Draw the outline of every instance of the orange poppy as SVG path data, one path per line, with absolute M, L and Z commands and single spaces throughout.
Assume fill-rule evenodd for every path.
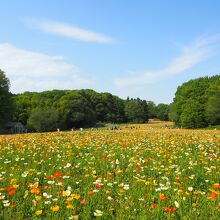
M 12 186 L 10 186 L 6 188 L 6 191 L 9 192 L 12 190 L 14 190 L 14 187 Z
M 40 193 L 40 189 L 38 188 L 32 188 L 31 191 L 32 194 L 39 194 Z
M 136 171 L 140 171 L 141 169 L 142 168 L 138 165 L 136 165 Z
M 61 174 L 57 171 L 55 171 L 53 175 L 56 179 L 57 178 L 61 179 L 62 178 L 62 174 Z
M 165 201 L 166 199 L 166 198 L 161 192 L 159 195 L 160 200 Z
M 166 212 L 170 211 L 169 210 L 169 207 L 165 206 L 167 207 L 164 207 L 163 211 Z
M 89 191 L 88 194 L 89 195 L 93 195 L 95 193 L 93 191 Z
M 213 187 L 216 189 L 220 189 L 220 184 L 219 183 L 215 183 L 214 185 L 213 183 Z
M 212 192 L 208 197 L 208 199 L 213 199 L 217 197 L 219 195 L 215 192 Z

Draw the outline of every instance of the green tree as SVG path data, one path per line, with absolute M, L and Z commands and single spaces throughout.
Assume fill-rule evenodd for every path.
M 218 86 L 212 86 L 214 87 L 210 89 L 209 94 L 209 95 L 206 107 L 206 112 L 207 118 L 210 124 L 212 125 L 216 125 L 220 124 L 220 85 Z
M 197 101 L 191 100 L 189 100 L 183 107 L 183 111 L 180 117 L 180 123 L 182 127 L 187 128 L 200 128 L 205 127 L 207 126 L 207 122 L 204 114 L 203 105 Z
M 0 69 L 0 126 L 2 126 L 8 121 L 12 118 L 12 114 L 14 110 L 14 107 L 12 99 L 12 95 L 10 94 L 9 89 L 10 84 L 9 80 L 6 76 L 4 72 Z
M 37 107 L 40 108 L 39 103 L 35 103 L 37 104 L 34 106 L 32 101 L 33 99 L 33 93 L 27 93 L 27 92 L 22 94 L 16 95 L 15 94 L 13 98 L 15 105 L 15 111 L 13 115 L 14 122 L 15 121 L 16 121 L 20 122 L 25 125 L 27 125 L 28 118 L 29 118 L 32 111 Z
M 66 90 L 53 90 L 51 91 L 46 91 L 38 93 L 36 92 L 26 92 L 22 94 L 14 95 L 13 98 L 15 103 L 16 109 L 13 116 L 14 120 L 22 123 L 27 126 L 27 122 L 33 110 L 37 108 L 39 109 L 43 109 L 46 107 L 44 106 L 49 106 L 55 109 L 57 109 L 59 100 L 66 94 L 70 91 Z
M 58 121 L 59 118 L 58 111 L 52 108 L 48 108 L 50 107 L 42 109 L 41 108 L 37 108 L 33 110 L 28 120 L 28 124 L 27 122 L 28 127 L 35 130 L 39 132 L 51 131 L 55 131 L 58 127 L 59 122 Z
M 91 102 L 93 106 L 96 113 L 96 115 L 97 121 L 104 122 L 105 122 L 106 118 L 106 114 L 107 115 L 109 110 L 108 109 L 106 103 L 105 95 L 101 93 L 96 93 L 96 92 L 91 95 Z
M 106 122 L 119 123 L 123 122 L 124 120 L 124 103 L 120 98 L 109 93 L 102 93 L 104 96 L 105 104 L 107 108 L 107 113 L 105 119 Z
M 209 78 L 207 77 L 202 77 L 204 78 L 200 78 L 193 80 L 191 80 L 178 87 L 175 96 L 174 101 L 174 105 L 172 105 L 176 107 L 176 116 L 175 120 L 176 125 L 187 128 L 190 127 L 191 129 L 193 124 L 195 128 L 202 127 L 206 126 L 205 119 L 205 118 L 198 117 L 192 122 L 188 125 L 187 126 L 187 121 L 188 123 L 192 120 L 192 115 L 187 114 L 187 111 L 190 111 L 191 106 L 193 106 L 193 109 L 198 113 L 199 111 L 199 115 L 205 117 L 205 104 L 207 99 L 206 95 L 206 91 L 209 86 Z M 195 105 L 192 104 L 193 102 L 198 103 L 200 103 Z M 200 109 L 196 109 L 197 106 Z M 202 121 L 197 121 L 200 119 Z
M 169 114 L 169 105 L 160 103 L 160 104 L 157 105 L 157 112 L 156 114 L 157 118 L 163 121 L 168 121 L 169 119 L 168 112 Z
M 76 91 L 63 96 L 59 101 L 59 111 L 63 119 L 63 127 L 67 129 L 73 128 L 86 127 L 94 126 L 96 122 L 96 116 L 95 112 L 94 112 L 90 102 L 83 96 L 78 92 Z
M 176 125 L 187 128 L 193 128 L 206 127 L 211 119 L 212 118 L 208 118 L 208 114 L 210 117 L 211 109 L 214 110 L 213 103 L 213 98 L 210 98 L 212 93 L 210 90 L 214 85 L 220 85 L 220 76 L 214 76 L 212 77 L 202 77 L 197 79 L 191 80 L 185 83 L 178 87 L 175 96 L 174 101 L 171 108 L 170 115 L 172 114 L 174 120 Z
M 148 111 L 148 116 L 150 119 L 158 117 L 157 116 L 157 108 L 156 104 L 152 101 L 147 101 Z
M 141 100 L 141 105 L 143 109 L 144 113 L 143 120 L 144 118 L 144 122 L 148 122 L 149 116 L 149 114 L 148 105 L 146 100 Z
M 145 104 L 147 103 L 143 104 L 143 102 L 139 99 L 131 99 L 128 101 L 126 101 L 125 106 L 125 115 L 127 119 L 128 122 L 137 123 L 146 123 L 148 118 L 147 115 L 146 107 Z
M 177 121 L 177 113 L 175 103 L 171 103 L 169 107 L 168 117 L 170 121 L 174 122 Z

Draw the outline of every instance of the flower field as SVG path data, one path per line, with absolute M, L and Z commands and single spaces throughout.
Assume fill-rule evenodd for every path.
M 179 130 L 141 125 L 134 129 L 126 128 L 119 130 L 102 130 L 46 133 L 0 136 L 0 219 L 96 219 L 216 219 L 220 219 L 220 201 L 219 197 L 220 187 L 220 131 L 198 130 Z

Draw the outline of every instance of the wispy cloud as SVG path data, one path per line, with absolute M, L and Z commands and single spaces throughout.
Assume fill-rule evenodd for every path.
M 118 86 L 128 86 L 143 85 L 153 83 L 168 77 L 182 73 L 208 58 L 210 56 L 212 49 L 212 45 L 219 40 L 220 40 L 220 35 L 215 35 L 213 36 L 200 38 L 195 41 L 191 44 L 186 47 L 182 47 L 181 55 L 179 57 L 175 58 L 165 67 L 161 69 L 152 71 L 146 71 L 135 73 L 133 73 L 128 76 L 122 78 L 118 78 L 114 80 L 114 83 Z
M 66 23 L 54 21 L 43 20 L 25 19 L 25 23 L 29 26 L 33 28 L 37 29 L 41 31 L 55 35 L 61 36 L 77 40 L 90 42 L 107 43 L 111 43 L 115 42 L 115 41 L 112 37 L 101 34 L 91 30 L 83 29 L 79 27 Z
M 92 82 L 88 80 L 81 77 L 80 74 L 79 68 L 73 65 L 66 62 L 64 57 L 60 56 L 52 56 L 42 53 L 38 53 L 17 48 L 10 44 L 6 43 L 4 44 L 0 44 L 0 67 L 6 74 L 9 78 L 11 82 L 11 91 L 16 93 L 20 92 L 29 91 L 40 91 L 54 89 L 74 89 L 83 87 L 87 86 L 91 86 Z

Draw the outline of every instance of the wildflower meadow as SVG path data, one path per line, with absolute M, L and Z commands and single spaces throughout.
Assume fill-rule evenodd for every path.
M 0 136 L 0 219 L 63 219 L 67 220 L 76 219 L 179 219 L 220 219 L 220 201 L 219 197 L 220 187 L 220 131 L 214 130 L 195 130 L 171 129 L 148 125 L 137 125 L 135 129 L 131 129 L 128 125 L 121 130 L 89 130 L 66 132 L 40 133 Z

